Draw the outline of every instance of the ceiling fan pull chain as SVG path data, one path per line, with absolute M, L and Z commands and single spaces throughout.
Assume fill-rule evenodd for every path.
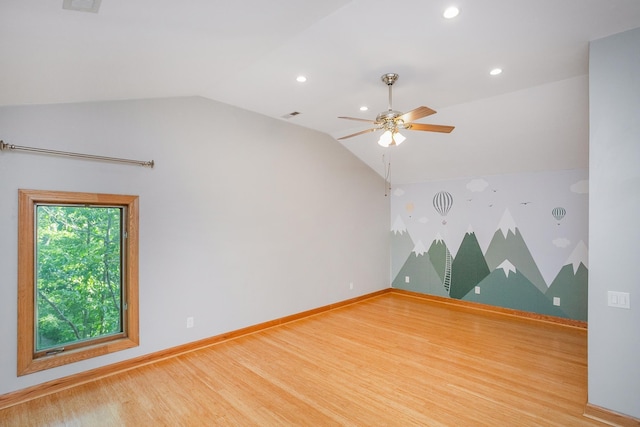
M 391 189 L 390 176 L 390 160 L 388 163 L 385 159 L 385 154 L 382 155 L 382 159 L 384 170 L 384 185 L 385 187 L 384 194 L 386 198 L 389 194 Z

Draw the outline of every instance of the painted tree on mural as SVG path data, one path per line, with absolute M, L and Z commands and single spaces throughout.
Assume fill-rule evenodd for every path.
M 121 281 L 121 221 L 122 209 L 113 207 L 58 206 L 41 205 L 37 207 L 36 288 L 37 311 L 36 318 L 36 349 L 40 350 L 78 341 L 122 332 Z

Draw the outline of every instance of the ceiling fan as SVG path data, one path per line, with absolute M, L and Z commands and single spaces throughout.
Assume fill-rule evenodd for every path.
M 392 73 L 382 75 L 381 80 L 388 86 L 389 94 L 389 106 L 387 111 L 381 113 L 373 120 L 349 117 L 340 117 L 338 118 L 365 122 L 374 124 L 376 127 L 338 138 L 338 140 L 342 140 L 363 134 L 380 130 L 384 131 L 378 142 L 381 146 L 386 147 L 400 145 L 406 138 L 399 131 L 404 129 L 411 130 L 425 131 L 449 133 L 455 128 L 452 126 L 412 123 L 416 120 L 437 113 L 433 109 L 423 106 L 417 108 L 406 113 L 397 112 L 392 109 L 392 86 L 398 79 L 398 74 Z

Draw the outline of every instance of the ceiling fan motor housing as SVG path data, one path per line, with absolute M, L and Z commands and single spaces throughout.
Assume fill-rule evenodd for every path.
M 389 110 L 379 114 L 376 118 L 375 123 L 381 124 L 381 128 L 386 130 L 395 131 L 406 128 L 404 121 L 400 119 L 398 119 L 403 113 L 393 110 Z

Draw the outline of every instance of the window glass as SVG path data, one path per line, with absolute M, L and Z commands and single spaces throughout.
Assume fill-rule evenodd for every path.
M 36 205 L 36 330 L 36 352 L 59 347 L 123 332 L 122 317 L 122 237 L 123 207 Z

